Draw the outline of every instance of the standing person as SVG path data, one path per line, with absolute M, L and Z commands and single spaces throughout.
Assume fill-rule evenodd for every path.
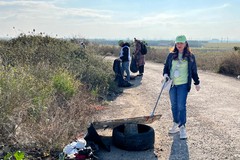
M 130 51 L 130 44 L 126 42 L 127 43 L 122 43 L 120 44 L 121 46 L 120 56 L 119 57 L 122 61 L 122 76 L 124 75 L 124 71 L 125 71 L 127 75 L 126 80 L 129 81 L 130 81 L 130 73 L 129 66 L 131 58 Z
M 135 38 L 134 37 L 135 46 L 135 50 L 133 54 L 136 60 L 137 66 L 139 69 L 139 74 L 136 76 L 143 76 L 144 70 L 145 61 L 145 57 L 141 52 L 141 42 Z
M 197 71 L 197 67 L 195 57 L 191 52 L 186 38 L 184 35 L 179 35 L 181 36 L 177 36 L 175 41 L 175 45 L 171 53 L 169 53 L 165 62 L 163 71 L 164 81 L 167 81 L 170 77 L 173 81 L 173 83 L 171 88 L 169 92 L 170 97 L 172 114 L 173 118 L 173 126 L 169 131 L 169 133 L 177 133 L 180 129 L 180 139 L 186 139 L 187 137 L 185 125 L 186 123 L 186 103 L 188 92 L 190 91 L 191 87 L 192 79 L 194 80 L 194 84 L 197 91 L 201 90 L 200 89 L 200 83 Z

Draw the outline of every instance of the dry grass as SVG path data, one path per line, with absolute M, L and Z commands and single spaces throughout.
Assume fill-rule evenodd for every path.
M 61 101 L 63 101 L 61 106 L 59 106 L 60 103 L 53 101 L 47 109 L 43 111 L 39 114 L 38 118 L 30 116 L 29 113 L 29 108 L 22 108 L 18 111 L 16 110 L 14 115 L 17 119 L 21 119 L 21 122 L 19 122 L 16 129 L 16 133 L 14 137 L 20 145 L 24 145 L 35 144 L 39 147 L 47 151 L 54 149 L 60 149 L 64 147 L 70 141 L 76 138 L 77 135 L 86 131 L 87 127 L 91 121 L 93 116 L 94 110 L 92 106 L 93 102 L 90 97 L 91 97 L 86 90 L 81 89 L 81 91 L 70 100 L 72 101 L 66 101 L 62 99 Z M 58 95 L 54 98 L 59 99 Z
M 239 74 L 240 76 L 240 53 L 234 53 L 230 55 L 223 60 L 220 65 L 218 72 L 224 74 L 237 77 Z
M 50 37 L 32 36 L 24 35 L 8 41 L 1 41 L 0 54 L 1 61 L 0 72 L 0 129 L 0 144 L 5 146 L 12 145 L 17 148 L 23 149 L 27 146 L 34 148 L 39 148 L 44 152 L 48 153 L 52 150 L 62 150 L 63 146 L 71 141 L 80 134 L 85 132 L 88 125 L 94 118 L 96 111 L 93 104 L 99 104 L 99 97 L 105 97 L 114 85 L 111 80 L 113 76 L 111 64 L 105 62 L 98 56 L 96 51 L 93 46 L 87 46 L 87 48 L 82 48 L 78 43 L 56 39 Z

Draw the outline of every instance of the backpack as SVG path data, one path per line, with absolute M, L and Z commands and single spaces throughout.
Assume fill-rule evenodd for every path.
M 141 45 L 141 53 L 142 55 L 146 55 L 147 53 L 147 48 L 145 43 L 141 42 L 140 41 Z

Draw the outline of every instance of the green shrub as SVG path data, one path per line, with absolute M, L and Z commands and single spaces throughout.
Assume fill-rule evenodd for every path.
M 4 66 L 5 65 L 10 65 L 15 66 L 21 64 L 36 65 L 43 62 L 48 63 L 52 65 L 58 66 L 64 64 L 68 62 L 69 53 L 76 49 L 77 45 L 69 42 L 69 41 L 58 39 L 52 38 L 48 36 L 42 37 L 43 36 L 24 35 L 19 36 L 19 37 L 12 39 L 3 45 L 5 49 L 0 52 L 0 56 L 2 57 Z
M 40 114 L 42 110 L 45 110 L 48 105 L 52 92 L 50 84 L 46 81 L 35 77 L 32 73 L 37 71 L 35 68 L 27 67 L 28 66 L 22 67 L 6 67 L 0 66 L 0 95 L 1 93 L 0 100 L 0 119 L 2 123 L 0 124 L 2 129 L 2 134 L 0 137 L 6 138 L 3 140 L 7 140 L 6 137 L 8 135 L 15 135 L 15 127 L 24 121 L 29 119 L 36 120 L 40 118 Z
M 102 96 L 107 94 L 108 93 L 109 85 L 111 82 L 113 75 L 112 68 L 112 64 L 109 63 L 104 61 L 104 60 L 95 55 L 91 55 L 86 62 L 85 65 L 84 69 L 79 77 L 80 77 L 80 79 L 83 83 L 87 84 L 88 88 L 91 92 L 94 92 L 96 96 L 98 95 Z
M 66 99 L 68 99 L 72 97 L 76 92 L 78 88 L 79 84 L 79 82 L 78 84 L 76 80 L 75 82 L 75 77 L 71 75 L 70 74 L 70 73 L 66 71 L 61 71 L 60 69 L 60 71 L 56 73 L 53 77 L 53 87 L 55 88 L 57 93 L 64 95 Z
M 16 142 L 20 145 L 30 145 L 33 143 L 44 150 L 48 150 L 62 147 L 76 136 L 80 132 L 86 131 L 86 128 L 93 116 L 95 110 L 91 108 L 96 101 L 96 97 L 104 97 L 108 94 L 109 90 L 114 88 L 112 81 L 113 74 L 112 69 L 112 64 L 105 62 L 99 54 L 99 50 L 95 50 L 98 46 L 88 46 L 83 49 L 75 42 L 47 37 L 27 35 L 22 35 L 16 38 L 6 41 L 0 41 L 0 56 L 2 65 L 0 65 L 0 126 L 1 130 L 0 135 L 0 141 L 9 144 Z M 107 52 L 114 52 L 114 47 L 106 48 Z
M 238 51 L 240 54 L 240 47 L 235 46 L 233 47 L 234 51 Z
M 72 40 L 68 41 L 59 39 L 52 38 L 47 36 L 22 35 L 5 43 L 4 42 L 0 43 L 5 47 L 1 48 L 2 52 L 0 52 L 4 65 L 19 66 L 26 65 L 47 67 L 51 69 L 58 68 L 65 68 L 70 73 L 77 76 L 78 79 L 83 81 L 85 85 L 89 86 L 90 92 L 94 91 L 96 96 L 100 94 L 106 94 L 109 86 L 109 80 L 112 75 L 108 73 L 105 73 L 106 68 L 111 68 L 111 66 L 102 65 L 103 61 L 102 57 L 96 56 L 97 55 L 104 55 L 110 52 L 116 52 L 115 47 L 113 46 L 101 46 L 90 44 L 86 49 L 81 47 L 76 41 Z M 66 97 L 71 97 L 72 91 L 67 92 L 62 90 L 58 93 L 63 92 Z M 91 78 L 92 75 L 95 78 Z M 99 71 L 101 74 L 100 76 Z
M 22 103 L 28 102 L 32 99 L 42 99 L 42 101 L 44 101 L 43 99 L 47 97 L 47 96 L 51 90 L 49 90 L 45 81 L 42 81 L 31 74 L 36 69 L 32 69 L 26 66 L 27 67 L 8 67 L 7 69 L 1 66 L 0 68 L 1 72 L 0 89 L 1 87 L 1 103 L 0 101 L 1 106 L 5 106 L 2 108 L 7 108 L 7 111 L 11 112 L 13 108 L 14 109 L 24 104 Z
M 42 65 L 35 67 L 26 66 L 24 67 L 6 67 L 0 66 L 0 72 L 1 76 L 0 81 L 0 94 L 1 92 L 0 101 L 0 129 L 1 127 L 0 138 L 1 142 L 11 143 L 11 139 L 17 139 L 18 144 L 28 144 L 33 142 L 37 144 L 38 146 L 48 150 L 54 148 L 60 148 L 76 135 L 79 132 L 85 130 L 89 121 L 88 117 L 91 118 L 92 111 L 90 109 L 89 105 L 91 98 L 84 88 L 85 87 L 79 88 L 80 81 L 74 79 L 74 76 L 70 74 L 67 70 L 60 69 L 56 71 L 42 64 Z M 66 108 L 62 108 L 57 101 L 59 94 L 66 96 L 70 100 L 65 100 L 67 103 Z M 58 94 L 53 94 L 54 90 Z

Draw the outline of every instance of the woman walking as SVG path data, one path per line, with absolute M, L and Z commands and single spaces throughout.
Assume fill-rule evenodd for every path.
M 187 138 L 186 129 L 186 104 L 188 92 L 190 91 L 191 87 L 192 79 L 194 80 L 194 84 L 197 91 L 201 90 L 200 89 L 200 83 L 197 71 L 197 67 L 195 57 L 191 52 L 186 38 L 184 35 L 179 35 L 181 36 L 177 36 L 175 41 L 175 45 L 171 53 L 169 53 L 165 62 L 163 71 L 164 81 L 167 81 L 168 79 L 172 79 L 173 83 L 171 88 L 169 92 L 170 96 L 172 116 L 173 116 L 173 126 L 169 131 L 169 133 L 176 133 L 180 131 L 180 139 L 185 139 Z

